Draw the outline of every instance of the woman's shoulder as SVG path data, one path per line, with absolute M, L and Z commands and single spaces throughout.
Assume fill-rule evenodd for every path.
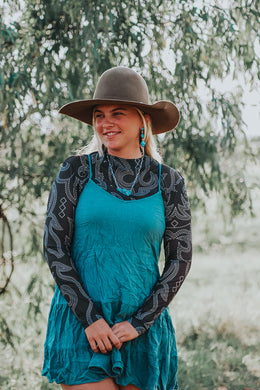
M 165 164 L 161 164 L 161 172 L 162 188 L 173 189 L 180 183 L 185 181 L 184 180 L 184 179 L 179 171 Z
M 98 158 L 98 152 L 93 152 L 89 154 L 81 154 L 69 156 L 69 157 L 65 159 L 62 165 L 65 166 L 69 166 L 72 168 L 77 168 L 83 166 L 89 166 L 89 160 L 91 160 L 91 162 L 95 162 Z
M 65 159 L 61 167 L 61 172 L 65 173 L 66 172 L 69 174 L 73 174 L 82 178 L 87 176 L 89 173 L 89 163 L 90 159 L 92 164 L 93 163 L 97 160 L 98 156 L 98 152 L 94 152 L 90 154 L 81 154 L 69 156 L 69 157 Z

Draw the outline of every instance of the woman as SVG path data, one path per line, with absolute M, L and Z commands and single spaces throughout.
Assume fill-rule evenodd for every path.
M 162 101 L 150 105 L 146 83 L 140 75 L 128 68 L 116 67 L 105 72 L 99 80 L 93 99 L 73 102 L 62 107 L 60 112 L 92 125 L 94 129 L 94 137 L 85 154 L 68 158 L 64 163 L 53 185 L 49 198 L 44 241 L 44 253 L 57 285 L 50 310 L 45 348 L 45 357 L 43 371 L 50 381 L 60 383 L 63 390 L 135 390 L 171 390 L 177 388 L 177 355 L 174 331 L 168 309 L 168 305 L 180 287 L 190 269 L 191 251 L 190 212 L 183 179 L 177 171 L 160 163 L 160 157 L 156 150 L 152 134 L 162 133 L 175 128 L 179 119 L 179 113 L 174 103 Z M 160 277 L 158 263 L 162 239 L 164 239 L 165 267 Z

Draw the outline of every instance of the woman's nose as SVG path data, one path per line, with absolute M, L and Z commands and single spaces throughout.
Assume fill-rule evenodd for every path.
M 103 127 L 113 126 L 114 123 L 113 122 L 112 118 L 111 118 L 107 116 L 105 118 L 104 116 Z

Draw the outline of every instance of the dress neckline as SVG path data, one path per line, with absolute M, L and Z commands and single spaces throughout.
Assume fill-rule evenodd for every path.
M 151 195 L 147 196 L 143 198 L 137 199 L 126 199 L 120 198 L 114 195 L 107 191 L 96 183 L 94 182 L 92 178 L 89 178 L 89 179 L 85 187 L 89 184 L 91 183 L 100 190 L 104 193 L 108 195 L 108 196 L 116 199 L 122 202 L 128 203 L 133 202 L 139 202 L 144 201 L 151 198 L 155 197 L 159 195 L 162 199 L 161 193 L 161 189 L 160 189 L 155 193 Z

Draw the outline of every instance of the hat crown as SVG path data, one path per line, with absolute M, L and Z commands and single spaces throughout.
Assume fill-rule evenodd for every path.
M 149 104 L 149 95 L 147 86 L 145 80 L 138 74 L 133 70 L 128 68 L 122 67 L 114 67 L 104 72 L 98 81 L 94 95 L 94 99 L 105 100 L 118 100 L 128 102 L 133 102 L 140 103 Z

